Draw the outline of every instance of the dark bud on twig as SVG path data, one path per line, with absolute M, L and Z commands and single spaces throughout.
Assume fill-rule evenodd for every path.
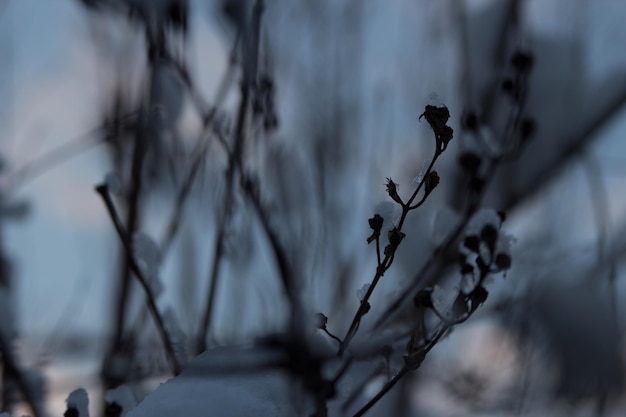
M 458 256 L 458 261 L 457 261 L 462 275 L 471 274 L 473 275 L 474 270 L 474 266 L 468 262 L 467 261 L 467 255 L 463 253 L 460 252 Z
M 479 122 L 478 117 L 476 113 L 472 111 L 468 111 L 463 115 L 462 120 L 462 126 L 464 130 L 474 132 L 478 130 Z
M 388 232 L 388 236 L 389 242 L 392 246 L 397 247 L 406 235 L 400 231 L 397 227 L 395 227 Z
M 367 301 L 362 301 L 361 304 L 363 305 L 362 316 L 363 316 L 369 312 L 371 308 L 371 306 L 369 302 Z
M 432 297 L 432 288 L 426 288 L 419 291 L 415 296 L 413 300 L 415 306 L 419 308 L 422 307 L 429 308 L 433 308 Z
M 379 214 L 375 214 L 372 218 L 368 219 L 368 222 L 371 229 L 379 231 L 382 227 L 384 220 Z
M 468 314 L 468 296 L 463 293 L 464 292 L 459 292 L 454 302 L 452 307 L 452 311 L 454 315 L 460 318 Z
M 483 287 L 479 285 L 472 291 L 470 295 L 470 299 L 472 304 L 472 309 L 474 310 L 479 306 L 485 302 L 488 296 L 488 291 Z
M 520 124 L 520 133 L 522 141 L 525 142 L 532 138 L 534 136 L 536 129 L 536 125 L 535 121 L 531 118 L 524 118 Z
M 392 199 L 396 202 L 401 205 L 405 205 L 404 204 L 397 192 L 397 184 L 393 182 L 392 178 L 387 178 L 386 188 L 387 192 Z
M 182 1 L 175 1 L 171 2 L 168 8 L 168 22 L 174 30 L 180 30 L 184 34 L 186 34 L 188 26 L 188 19 L 187 4 Z
M 123 409 L 122 408 L 118 403 L 114 402 L 107 402 L 105 407 L 105 411 L 104 413 L 105 417 L 121 417 Z
M 468 235 L 470 236 L 466 236 L 463 242 L 463 245 L 470 250 L 475 253 L 479 253 L 480 244 L 480 240 L 478 236 L 476 235 Z
M 436 171 L 432 171 L 424 178 L 425 194 L 428 195 L 436 188 L 439 183 L 440 179 L 437 172 Z
M 511 258 L 508 254 L 504 253 L 498 253 L 496 256 L 495 260 L 495 264 L 499 269 L 500 270 L 507 270 L 511 268 L 512 262 Z
M 450 116 L 449 109 L 445 106 L 438 107 L 430 105 L 426 105 L 424 113 L 419 116 L 419 121 L 423 116 L 430 125 L 433 130 L 437 131 L 446 125 L 446 124 Z
M 397 227 L 392 228 L 394 229 L 389 230 L 388 235 L 389 245 L 385 246 L 384 252 L 386 256 L 391 256 L 395 251 L 399 245 L 402 240 L 406 235 L 400 231 Z
M 478 170 L 481 164 L 481 160 L 480 156 L 474 153 L 470 152 L 465 152 L 460 155 L 459 159 L 459 163 L 462 168 L 466 171 L 471 174 L 475 174 Z
M 448 144 L 453 137 L 454 132 L 452 128 L 446 125 L 442 127 L 438 133 L 438 140 L 440 148 L 441 151 L 445 151 L 446 147 L 447 149 Z
M 466 263 L 461 266 L 461 274 L 464 275 L 469 274 L 473 274 L 474 270 L 474 268 L 471 264 L 467 263 Z
M 373 230 L 372 234 L 367 240 L 368 244 L 377 239 L 380 235 L 384 220 L 383 217 L 378 214 L 375 214 L 372 218 L 368 219 L 369 225 L 372 230 Z
M 453 129 L 446 124 L 450 116 L 449 109 L 445 106 L 438 107 L 430 105 L 426 105 L 424 113 L 419 116 L 419 121 L 423 117 L 425 118 L 435 133 L 437 148 L 438 152 L 442 152 L 446 149 L 449 142 L 453 136 Z
M 470 300 L 472 303 L 472 309 L 475 310 L 483 303 L 487 300 L 488 295 L 489 297 L 489 293 L 482 285 L 478 285 L 470 294 Z
M 501 87 L 504 92 L 511 94 L 513 94 L 513 93 L 515 89 L 515 84 L 512 79 L 507 78 L 501 83 Z
M 322 313 L 317 313 L 316 316 L 316 328 L 321 330 L 325 329 L 327 324 L 328 318 Z
M 521 73 L 527 74 L 532 68 L 534 61 L 533 55 L 528 51 L 516 50 L 511 58 L 511 64 L 515 70 Z
M 486 274 L 490 272 L 489 269 L 489 267 L 480 255 L 476 257 L 476 264 L 480 270 L 482 274 Z
M 486 244 L 492 254 L 495 248 L 498 237 L 498 230 L 492 225 L 487 224 L 483 227 L 481 231 L 480 237 L 482 241 Z
M 64 413 L 64 417 L 79 417 L 79 411 L 74 407 L 68 407 L 66 411 Z

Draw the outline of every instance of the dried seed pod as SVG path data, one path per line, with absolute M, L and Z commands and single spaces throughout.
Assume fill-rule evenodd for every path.
M 440 181 L 440 177 L 436 171 L 432 171 L 425 177 L 424 182 L 425 190 L 425 194 L 428 195 L 436 188 Z
M 387 178 L 386 189 L 389 196 L 396 202 L 401 205 L 404 205 L 398 193 L 397 192 L 397 184 L 393 182 L 392 178 Z

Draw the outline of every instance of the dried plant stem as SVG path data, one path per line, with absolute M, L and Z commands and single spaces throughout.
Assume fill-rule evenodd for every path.
M 201 320 L 197 335 L 196 346 L 197 353 L 200 353 L 206 349 L 206 339 L 209 330 L 214 309 L 215 301 L 220 273 L 220 269 L 222 262 L 225 235 L 226 229 L 230 223 L 233 208 L 234 194 L 234 188 L 233 183 L 235 172 L 235 161 L 231 160 L 227 169 L 226 178 L 226 195 L 223 207 L 223 215 L 217 222 L 217 231 L 215 235 L 209 279 L 209 283 L 206 306 Z
M 469 193 L 465 209 L 462 217 L 455 228 L 450 232 L 444 242 L 437 247 L 432 255 L 416 274 L 409 284 L 381 315 L 374 325 L 374 329 L 379 329 L 392 317 L 417 289 L 425 285 L 441 274 L 447 265 L 444 258 L 449 249 L 457 242 L 472 216 L 479 209 L 486 190 L 494 176 L 497 166 L 505 155 L 503 154 L 498 156 L 484 159 L 486 166 L 483 173 L 479 176 L 474 176 L 470 179 L 469 188 Z M 502 148 L 506 149 L 513 141 L 515 130 L 523 113 L 527 94 L 525 89 L 518 103 L 511 111 L 508 124 L 503 134 Z
M 442 319 L 442 324 L 437 330 L 433 336 L 426 341 L 424 346 L 419 349 L 421 359 L 417 364 L 413 364 L 408 361 L 393 378 L 386 383 L 377 394 L 356 413 L 352 417 L 359 417 L 363 415 L 372 407 L 398 383 L 403 377 L 419 368 L 422 362 L 430 352 L 438 343 L 456 325 L 463 323 L 469 319 L 475 310 L 474 310 L 454 320 L 448 320 Z M 483 282 L 486 276 L 482 276 L 479 282 Z
M 146 278 L 137 263 L 132 253 L 132 249 L 129 236 L 122 223 L 118 215 L 106 184 L 102 184 L 95 188 L 96 192 L 101 196 L 122 243 L 125 249 L 130 268 L 143 288 L 146 295 L 147 303 L 150 312 L 155 322 L 157 330 L 162 340 L 171 369 L 173 374 L 176 375 L 180 373 L 181 367 L 175 354 L 173 344 L 165 327 L 164 321 L 158 310 L 154 296 Z
M 363 298 L 347 332 L 339 346 L 338 356 L 342 356 L 357 332 L 361 319 L 367 312 L 369 308 L 369 300 L 380 279 L 391 266 L 393 262 L 397 248 L 394 248 L 391 252 L 386 254 L 382 262 L 380 259 L 380 240 L 378 236 L 376 239 L 377 261 L 378 259 L 376 272 Z M 425 200 L 428 194 L 424 193 L 424 198 L 412 207 L 411 205 L 416 198 L 419 192 L 425 183 L 427 177 L 433 169 L 435 163 L 442 152 L 437 149 L 424 175 L 408 201 L 402 204 L 402 213 L 397 228 L 400 231 L 409 212 L 419 207 Z
M 540 172 L 536 173 L 535 177 L 542 180 L 528 181 L 528 186 L 509 194 L 507 198 L 503 203 L 503 209 L 507 211 L 519 206 L 525 201 L 527 201 L 545 187 L 549 182 L 547 179 L 556 177 L 559 172 L 571 162 L 573 158 L 582 154 L 590 147 L 594 140 L 602 137 L 598 133 L 612 121 L 615 117 L 621 113 L 626 105 L 626 88 L 622 87 L 622 89 L 611 102 L 606 105 L 591 122 L 572 137 L 565 141 L 567 145 L 552 161 L 543 168 Z
M 200 93 L 196 89 L 188 73 L 184 67 L 179 64 L 175 66 L 181 75 L 189 92 L 195 97 L 196 108 L 202 117 L 202 133 L 200 139 L 192 152 L 193 160 L 177 196 L 174 211 L 167 226 L 165 234 L 161 244 L 161 261 L 165 258 L 179 229 L 185 204 L 189 196 L 193 184 L 197 176 L 209 145 L 209 140 L 206 136 L 209 132 L 216 115 L 225 97 L 226 93 L 232 84 L 235 70 L 235 53 L 239 40 L 238 35 L 233 46 L 229 63 L 221 82 L 216 95 L 213 107 L 207 112 L 200 97 Z M 215 135 L 218 141 L 227 149 L 226 143 L 222 139 L 220 135 Z
M 415 275 L 409 284 L 381 315 L 374 325 L 374 329 L 380 329 L 400 308 L 404 303 L 417 289 L 422 287 L 428 282 L 432 281 L 433 277 L 439 276 L 447 265 L 444 259 L 448 250 L 456 242 L 457 242 L 472 216 L 480 206 L 483 194 L 483 192 L 473 191 L 470 195 L 468 204 L 462 217 L 455 228 L 449 233 L 447 237 L 433 252 L 426 262 Z M 486 174 L 491 175 L 495 167 L 495 163 L 491 162 Z M 491 178 L 487 176 L 484 178 Z
M 358 417 L 362 416 L 372 407 L 398 383 L 404 376 L 410 372 L 410 369 L 405 365 L 398 373 L 394 375 L 374 397 L 365 405 L 358 411 L 352 417 Z

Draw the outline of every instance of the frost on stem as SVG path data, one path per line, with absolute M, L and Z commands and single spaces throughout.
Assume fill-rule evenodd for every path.
M 432 290 L 431 297 L 433 308 L 442 315 L 449 319 L 457 315 L 455 309 L 455 303 L 457 303 L 457 294 L 449 289 L 438 285 L 435 285 Z
M 356 294 L 361 304 L 366 303 L 364 304 L 362 316 L 368 313 L 371 307 L 371 306 L 368 301 L 365 300 L 365 297 L 369 289 L 370 285 L 370 284 L 366 283 L 359 289 L 358 289 Z
M 374 212 L 380 215 L 384 219 L 383 226 L 383 231 L 398 224 L 400 217 L 401 219 L 402 208 L 397 204 L 393 202 L 385 200 L 377 204 L 374 208 Z
M 430 160 L 426 160 L 422 161 L 420 169 L 417 175 L 412 179 L 412 183 L 417 184 L 421 183 L 422 182 L 427 171 L 430 163 Z
M 357 296 L 360 302 L 361 301 L 362 302 L 366 295 L 368 290 L 369 290 L 370 284 L 366 283 L 358 290 L 357 291 Z

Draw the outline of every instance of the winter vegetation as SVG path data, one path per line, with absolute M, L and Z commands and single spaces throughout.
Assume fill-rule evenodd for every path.
M 623 260 L 626 253 L 625 144 L 626 60 L 622 53 L 626 7 L 620 0 L 365 0 L 58 0 L 6 0 L 0 4 L 0 133 L 1 141 L 0 206 L 4 228 L 0 238 L 0 415 L 85 417 L 248 416 L 621 416 L 626 411 Z M 46 70 L 37 75 L 34 62 Z

